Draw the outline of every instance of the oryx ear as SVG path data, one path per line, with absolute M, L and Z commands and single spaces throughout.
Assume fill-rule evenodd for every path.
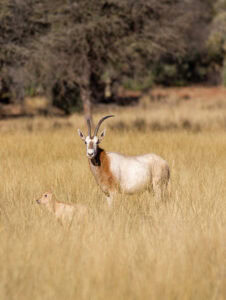
M 101 133 L 99 137 L 99 141 L 102 141 L 105 136 L 106 132 L 106 129 L 104 129 Z
M 83 141 L 85 141 L 85 137 L 81 131 L 80 129 L 76 130 L 78 131 L 78 134 Z

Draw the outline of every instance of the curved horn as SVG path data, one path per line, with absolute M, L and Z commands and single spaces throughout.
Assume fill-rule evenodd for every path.
M 91 136 L 91 123 L 90 119 L 86 119 L 88 128 L 88 134 L 90 138 Z
M 114 115 L 108 115 L 100 119 L 96 127 L 94 132 L 94 136 L 96 136 L 101 125 L 104 120 L 111 117 L 114 117 Z

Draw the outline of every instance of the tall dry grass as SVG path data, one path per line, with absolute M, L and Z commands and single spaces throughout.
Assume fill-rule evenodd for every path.
M 103 196 L 90 173 L 85 155 L 85 149 L 75 130 L 78 126 L 84 128 L 81 117 L 74 118 L 69 127 L 54 126 L 56 121 L 28 120 L 12 122 L 9 130 L 2 130 L 0 137 L 0 272 L 0 299 L 42 300 L 83 299 L 101 300 L 112 299 L 203 299 L 224 300 L 226 293 L 226 270 L 225 266 L 226 236 L 226 139 L 224 130 L 194 132 L 185 130 L 153 131 L 148 126 L 143 130 L 136 126 L 129 130 L 117 127 L 117 120 L 108 121 L 109 126 L 103 145 L 107 150 L 131 154 L 153 152 L 159 154 L 169 162 L 172 172 L 172 198 L 166 203 L 157 206 L 151 195 L 147 193 L 131 196 L 118 196 L 112 210 L 108 209 Z M 38 206 L 34 200 L 46 190 L 54 191 L 56 198 L 61 201 L 82 203 L 88 205 L 89 213 L 83 224 L 79 224 L 68 230 L 61 227 L 52 216 Z M 125 112 L 120 112 L 128 124 L 140 116 L 130 109 Z M 148 118 L 148 112 L 141 116 Z

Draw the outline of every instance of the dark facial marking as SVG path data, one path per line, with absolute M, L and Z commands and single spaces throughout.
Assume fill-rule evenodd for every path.
M 91 159 L 91 163 L 95 166 L 100 166 L 101 165 L 100 156 L 100 155 L 103 150 L 104 149 L 102 149 L 98 147 L 97 153 L 95 157 Z
M 88 149 L 93 149 L 93 143 L 92 140 L 89 144 Z

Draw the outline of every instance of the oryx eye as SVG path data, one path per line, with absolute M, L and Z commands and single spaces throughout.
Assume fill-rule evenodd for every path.
M 46 197 L 47 197 L 47 194 L 43 195 Z

